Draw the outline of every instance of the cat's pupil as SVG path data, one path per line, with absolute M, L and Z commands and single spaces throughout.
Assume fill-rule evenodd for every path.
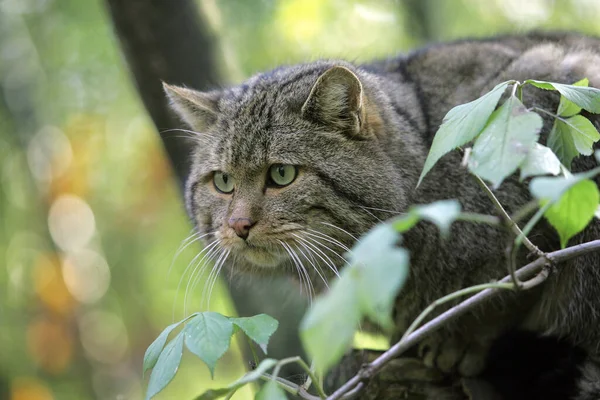
M 283 166 L 279 166 L 278 169 L 277 169 L 280 176 L 283 177 L 285 176 L 285 170 Z
M 227 185 L 228 181 L 228 175 L 224 174 L 223 173 L 222 178 L 223 182 Z

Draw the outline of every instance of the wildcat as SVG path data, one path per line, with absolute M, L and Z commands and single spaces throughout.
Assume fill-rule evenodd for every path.
M 457 198 L 465 211 L 493 214 L 493 205 L 469 173 L 460 167 L 461 155 L 456 151 L 442 158 L 417 189 L 417 181 L 435 133 L 446 113 L 453 107 L 480 97 L 501 81 L 534 79 L 571 83 L 587 77 L 591 86 L 600 87 L 600 40 L 575 34 L 534 33 L 526 35 L 462 41 L 432 46 L 404 55 L 359 66 L 341 60 L 325 60 L 299 65 L 282 67 L 255 76 L 236 87 L 206 92 L 164 85 L 173 108 L 194 132 L 193 163 L 186 187 L 186 205 L 200 232 L 218 251 L 217 263 L 233 271 L 260 274 L 299 274 L 299 279 L 321 290 L 344 263 L 340 254 L 378 222 L 405 211 L 410 205 Z M 472 377 L 484 368 L 482 356 L 498 336 L 516 327 L 541 334 L 564 338 L 568 344 L 582 348 L 588 355 L 573 399 L 600 399 L 600 370 L 593 360 L 600 356 L 600 253 L 592 253 L 562 264 L 541 289 L 504 295 L 502 299 L 486 305 L 424 341 L 420 348 L 425 361 L 443 370 Z M 398 297 L 394 314 L 397 335 L 401 335 L 420 311 L 437 298 L 461 288 L 500 278 L 506 274 L 505 248 L 510 235 L 507 231 L 485 225 L 460 222 L 453 224 L 451 238 L 442 241 L 435 226 L 422 222 L 404 235 L 404 244 L 411 252 L 410 277 Z M 526 185 L 513 175 L 495 193 L 510 214 L 531 200 Z M 559 100 L 557 92 L 529 90 L 524 92 L 523 104 L 555 111 Z M 531 234 L 532 241 L 543 251 L 559 249 L 558 235 L 543 221 Z M 594 220 L 586 230 L 571 240 L 570 245 L 600 238 L 600 221 Z M 588 170 L 597 165 L 593 157 L 579 157 L 573 161 L 572 171 Z M 546 115 L 540 142 L 545 142 L 553 120 Z M 518 255 L 517 265 L 527 264 L 526 251 Z M 589 115 L 596 127 L 600 126 L 600 118 Z

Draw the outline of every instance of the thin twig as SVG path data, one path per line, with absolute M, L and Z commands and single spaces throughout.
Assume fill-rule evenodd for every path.
M 527 238 L 523 233 L 519 227 L 511 218 L 497 198 L 491 190 L 483 180 L 479 176 L 472 174 L 475 179 L 484 191 L 493 204 L 500 216 L 507 225 L 510 230 L 514 233 L 516 237 L 521 237 L 522 242 L 534 255 L 538 257 L 543 256 L 544 253 Z
M 322 399 L 328 398 L 324 391 L 321 384 L 319 382 L 310 367 L 306 364 L 302 358 L 298 356 L 286 358 L 278 361 L 273 371 L 272 377 L 277 379 L 278 382 L 283 382 L 289 386 L 291 385 L 295 386 L 296 394 L 298 394 L 302 391 L 306 392 L 306 389 L 301 386 L 296 385 L 284 379 L 278 377 L 281 367 L 288 364 L 295 363 L 301 367 L 307 374 L 314 383 L 316 389 L 320 397 L 315 397 Z
M 370 378 L 392 360 L 433 332 L 491 298 L 496 296 L 504 289 L 496 288 L 488 288 L 472 296 L 431 320 L 397 343 L 360 371 L 326 399 L 329 400 L 343 399 L 347 393 L 355 393 L 357 386 Z M 550 263 L 557 263 L 592 252 L 600 251 L 600 240 L 596 240 L 546 254 L 516 271 L 516 275 L 519 279 L 528 278 L 535 274 L 535 277 L 523 283 L 523 288 L 529 289 L 538 285 L 545 281 L 549 274 L 548 270 L 544 267 Z M 502 279 L 499 283 L 510 283 L 511 279 L 510 275 Z
M 529 202 L 523 206 L 518 210 L 511 216 L 511 219 L 516 223 L 520 222 L 523 219 L 531 214 L 536 210 L 539 208 L 539 201 L 534 199 Z

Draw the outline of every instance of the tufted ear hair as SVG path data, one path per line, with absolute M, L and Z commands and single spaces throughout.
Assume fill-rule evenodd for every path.
M 219 92 L 202 92 L 182 87 L 167 84 L 163 82 L 163 88 L 170 101 L 171 108 L 179 115 L 181 119 L 195 131 L 202 132 L 215 122 L 218 112 L 217 104 L 219 99 Z
M 354 136 L 360 133 L 363 120 L 363 90 L 361 82 L 355 74 L 347 68 L 342 66 L 335 66 L 322 73 L 313 86 L 310 93 L 301 110 L 303 118 L 326 125 Z

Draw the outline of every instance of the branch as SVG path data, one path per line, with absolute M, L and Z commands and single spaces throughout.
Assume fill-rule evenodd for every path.
M 347 393 L 355 394 L 357 385 L 362 385 L 392 360 L 433 332 L 486 301 L 496 296 L 504 289 L 500 288 L 488 288 L 476 294 L 446 311 L 402 339 L 376 359 L 365 367 L 326 399 L 328 400 L 345 399 Z M 521 288 L 530 289 L 544 282 L 550 274 L 544 266 L 557 263 L 589 253 L 600 250 L 600 240 L 595 240 L 543 255 L 515 272 L 518 279 L 529 278 L 534 275 L 532 279 L 523 282 Z M 512 283 L 510 275 L 502 279 L 499 283 Z

